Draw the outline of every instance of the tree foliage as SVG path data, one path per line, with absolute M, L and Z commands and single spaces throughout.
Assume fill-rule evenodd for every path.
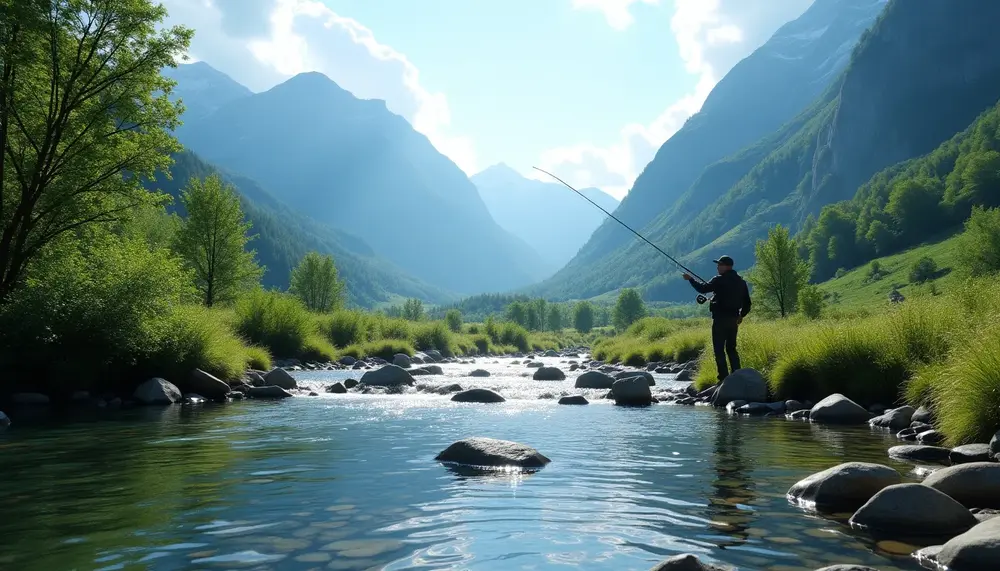
M 643 317 L 647 316 L 647 310 L 641 296 L 637 290 L 632 288 L 626 288 L 620 291 L 613 313 L 612 319 L 616 328 L 623 330 Z
M 926 256 L 919 259 L 911 268 L 909 275 L 910 282 L 918 284 L 926 282 L 934 278 L 938 271 L 937 263 L 931 258 Z
M 408 321 L 419 321 L 423 320 L 425 313 L 424 307 L 421 300 L 414 298 L 410 298 L 405 301 L 402 307 L 402 312 L 401 316 Z
M 93 223 L 115 221 L 141 205 L 158 198 L 145 191 L 140 180 L 169 165 L 169 153 L 180 148 L 169 132 L 176 126 L 180 108 L 167 100 L 172 83 L 159 73 L 164 66 L 172 66 L 186 50 L 193 32 L 180 27 L 157 28 L 166 15 L 165 9 L 146 0 L 99 1 L 5 0 L 0 4 L 0 228 L 0 299 L 6 298 L 20 284 L 31 261 L 57 238 Z
M 563 327 L 563 314 L 558 304 L 550 304 L 548 311 L 546 322 L 546 328 L 550 331 L 560 331 Z
M 798 291 L 798 310 L 804 315 L 810 319 L 818 319 L 821 315 L 825 305 L 823 294 L 819 287 L 813 284 L 806 284 Z
M 769 231 L 767 240 L 758 240 L 755 251 L 756 264 L 749 273 L 748 280 L 753 285 L 755 294 L 761 308 L 784 317 L 794 312 L 798 299 L 799 290 L 806 284 L 809 273 L 808 264 L 799 257 L 796 243 L 790 236 L 787 228 L 777 225 Z
M 985 209 L 977 206 L 965 225 L 965 230 L 958 239 L 960 243 L 957 248 L 957 266 L 967 274 L 974 276 L 985 275 L 1000 271 L 1000 208 Z
M 314 251 L 308 253 L 292 271 L 289 291 L 298 297 L 309 311 L 324 313 L 342 307 L 344 294 L 344 284 L 338 277 L 338 273 L 332 256 L 320 254 Z
M 574 328 L 579 332 L 584 334 L 588 333 L 593 329 L 595 321 L 595 313 L 593 304 L 586 301 L 579 301 L 574 308 Z
M 457 309 L 449 309 L 445 315 L 445 322 L 450 330 L 454 332 L 461 332 L 463 320 L 461 312 Z
M 252 225 L 244 220 L 239 198 L 232 187 L 224 183 L 219 175 L 211 175 L 206 180 L 191 179 L 181 197 L 187 216 L 176 235 L 175 249 L 194 273 L 195 284 L 206 306 L 233 301 L 240 292 L 248 289 L 259 283 L 263 270 L 255 261 L 255 252 L 246 250 L 246 245 L 253 238 L 247 234 Z

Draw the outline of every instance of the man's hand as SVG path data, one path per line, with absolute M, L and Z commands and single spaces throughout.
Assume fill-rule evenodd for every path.
M 692 276 L 686 273 L 685 272 L 682 276 L 684 280 L 689 281 L 693 280 L 692 279 Z

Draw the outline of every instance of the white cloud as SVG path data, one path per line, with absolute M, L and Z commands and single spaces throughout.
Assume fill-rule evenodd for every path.
M 623 127 L 618 141 L 610 145 L 601 146 L 585 143 L 545 151 L 540 158 L 542 167 L 564 173 L 570 183 L 581 187 L 596 186 L 620 198 L 627 193 L 632 183 L 662 144 L 682 127 L 685 121 L 699 110 L 715 84 L 741 59 L 758 47 L 782 25 L 801 14 L 814 0 L 674 0 L 674 9 L 670 25 L 687 72 L 698 78 L 692 91 L 669 105 L 664 112 L 647 124 L 631 124 Z M 627 12 L 635 0 L 574 0 L 574 6 L 580 8 L 603 6 L 610 26 L 618 28 L 624 20 L 619 11 Z
M 575 9 L 594 10 L 602 12 L 610 26 L 618 30 L 624 30 L 634 23 L 635 19 L 631 12 L 631 8 L 632 4 L 643 3 L 651 5 L 659 4 L 659 0 L 573 0 L 573 6 Z
M 419 70 L 404 54 L 378 41 L 371 30 L 355 20 L 338 15 L 319 1 L 311 0 L 163 0 L 170 13 L 170 23 L 187 25 L 197 30 L 190 52 L 192 57 L 206 61 L 254 90 L 265 90 L 298 73 L 313 71 L 323 73 L 360 98 L 385 100 L 389 109 L 405 118 L 419 131 L 425 134 L 438 149 L 469 174 L 476 172 L 476 156 L 470 139 L 452 135 L 448 130 L 451 115 L 444 94 L 430 92 L 420 82 Z

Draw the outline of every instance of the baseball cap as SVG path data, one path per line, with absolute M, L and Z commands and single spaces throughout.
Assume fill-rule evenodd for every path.
M 730 256 L 724 255 L 713 261 L 714 263 L 724 265 L 730 266 L 734 266 L 734 261 Z

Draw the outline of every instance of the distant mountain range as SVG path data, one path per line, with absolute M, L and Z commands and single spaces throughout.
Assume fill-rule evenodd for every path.
M 523 240 L 540 254 L 546 265 L 547 274 L 554 273 L 570 260 L 607 216 L 585 200 L 561 184 L 529 179 L 503 163 L 493 166 L 471 177 L 492 216 L 501 227 Z M 584 188 L 579 191 L 609 212 L 613 212 L 618 206 L 618 200 L 596 188 Z

